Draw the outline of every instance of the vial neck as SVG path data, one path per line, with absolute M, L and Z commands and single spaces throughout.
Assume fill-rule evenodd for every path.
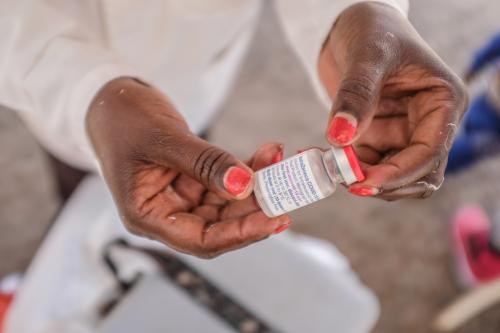
M 332 149 L 328 149 L 327 151 L 323 152 L 323 158 L 322 158 L 324 166 L 331 181 L 334 183 L 340 184 L 341 183 L 345 183 L 345 180 L 342 175 L 339 169 Z

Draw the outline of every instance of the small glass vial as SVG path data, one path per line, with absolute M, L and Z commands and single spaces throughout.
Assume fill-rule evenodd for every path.
M 332 148 L 325 151 L 316 148 L 308 150 L 258 171 L 256 177 L 254 192 L 261 209 L 270 217 L 278 216 L 311 204 L 333 194 L 340 183 L 348 185 L 365 180 L 357 157 L 354 152 L 352 146 L 342 148 Z

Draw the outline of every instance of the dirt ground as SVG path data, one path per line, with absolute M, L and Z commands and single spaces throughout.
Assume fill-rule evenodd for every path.
M 453 280 L 448 233 L 448 221 L 455 208 L 466 202 L 480 202 L 493 212 L 500 197 L 500 183 L 496 178 L 500 165 L 500 159 L 491 159 L 468 171 L 449 178 L 439 193 L 428 200 L 387 203 L 369 199 L 354 198 L 341 191 L 333 198 L 307 208 L 295 214 L 294 230 L 330 240 L 349 258 L 354 269 L 365 283 L 375 291 L 381 301 L 382 314 L 375 333 L 430 332 L 429 324 L 437 311 L 461 293 Z M 233 91 L 211 131 L 211 140 L 242 157 L 250 155 L 259 143 L 275 139 L 285 143 L 289 155 L 301 147 L 316 145 L 324 146 L 323 133 L 328 115 L 318 103 L 298 62 L 284 39 L 278 23 L 270 6 L 266 6 L 254 43 Z M 0 110 L 0 275 L 21 270 L 26 266 L 60 205 L 46 157 L 27 130 L 11 112 Z M 463 72 L 472 51 L 484 42 L 499 27 L 500 2 L 492 0 L 414 0 L 412 4 L 411 19 L 421 33 L 453 69 Z M 500 305 L 478 317 L 458 332 L 465 333 L 491 333 L 500 331 Z

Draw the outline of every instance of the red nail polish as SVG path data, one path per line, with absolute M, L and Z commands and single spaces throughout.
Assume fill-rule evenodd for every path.
M 352 140 L 356 133 L 356 122 L 354 118 L 350 116 L 348 117 L 336 115 L 333 119 L 330 126 L 328 134 L 330 140 L 336 142 L 340 144 L 347 144 Z
M 229 193 L 236 196 L 244 192 L 248 187 L 251 180 L 251 174 L 243 168 L 237 167 L 231 167 L 226 173 L 224 177 L 224 186 Z
M 272 160 L 272 162 L 273 164 L 281 162 L 283 159 L 283 151 L 281 148 L 274 156 Z
M 291 224 L 288 223 L 284 224 L 277 228 L 276 229 L 274 232 L 274 234 L 278 234 L 283 232 L 287 230 L 290 226 L 290 225 Z
M 349 188 L 349 192 L 355 195 L 363 197 L 367 197 L 374 196 L 378 194 L 378 190 L 375 188 L 366 186 L 364 187 Z

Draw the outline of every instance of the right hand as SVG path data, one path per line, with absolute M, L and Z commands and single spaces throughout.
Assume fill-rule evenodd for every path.
M 468 103 L 468 97 L 462 82 L 435 53 L 421 37 L 408 20 L 394 7 L 376 2 L 361 2 L 346 9 L 339 17 L 333 28 L 321 54 L 318 66 L 322 81 L 333 102 L 326 138 L 334 146 L 354 145 L 360 161 L 364 163 L 365 180 L 351 185 L 348 191 L 359 196 L 372 196 L 389 201 L 407 198 L 427 198 L 440 188 L 443 183 L 449 152 L 459 125 Z
M 265 238 L 289 225 L 291 221 L 287 215 L 269 219 L 260 209 L 251 195 L 253 188 L 253 171 L 271 164 L 282 154 L 282 146 L 278 144 L 268 144 L 261 147 L 247 165 L 238 160 L 230 154 L 210 144 L 191 133 L 185 121 L 161 92 L 139 81 L 129 78 L 120 78 L 110 82 L 102 88 L 93 101 L 87 116 L 87 129 L 102 169 L 104 177 L 111 191 L 125 225 L 130 232 L 160 241 L 178 251 L 204 258 L 211 258 L 225 252 L 240 248 Z

